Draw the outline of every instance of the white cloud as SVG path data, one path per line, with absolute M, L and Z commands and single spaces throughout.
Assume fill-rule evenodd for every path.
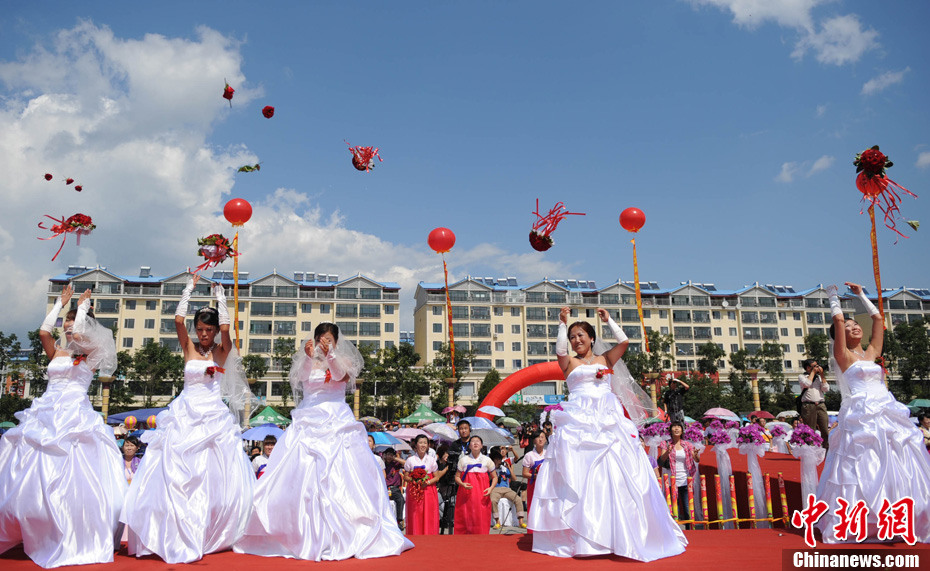
M 141 39 L 120 39 L 105 27 L 85 22 L 57 34 L 49 47 L 37 46 L 16 61 L 0 61 L 0 156 L 0 201 L 4 210 L 0 222 L 0 297 L 6 301 L 0 324 L 0 331 L 22 333 L 37 326 L 44 315 L 48 277 L 62 273 L 68 264 L 101 265 L 119 275 L 134 275 L 140 265 L 151 266 L 155 275 L 170 275 L 198 262 L 194 252 L 197 236 L 230 228 L 220 212 L 234 189 L 236 167 L 259 160 L 251 150 L 235 141 L 221 147 L 209 139 L 214 125 L 231 115 L 227 102 L 220 97 L 224 78 L 237 88 L 233 106 L 241 106 L 260 95 L 243 74 L 239 43 L 208 28 L 198 28 L 192 40 L 148 34 Z M 440 281 L 443 269 L 438 257 L 423 245 L 403 246 L 349 227 L 338 211 L 324 211 L 307 192 L 283 187 L 253 202 L 253 218 L 241 231 L 242 268 L 257 278 L 277 267 L 282 273 L 307 269 L 349 276 L 359 272 L 381 281 L 398 282 L 402 288 L 402 329 L 412 329 L 412 295 L 419 280 Z M 567 275 L 569 267 L 545 262 L 540 254 L 513 254 L 482 243 L 469 250 L 458 250 L 453 272 L 472 263 L 529 279 L 544 274 Z M 35 227 L 43 215 L 67 216 L 78 211 L 91 215 L 99 227 L 77 247 L 71 237 L 56 262 L 49 262 L 58 242 L 35 240 L 44 233 Z M 69 175 L 85 188 L 81 194 L 61 182 Z M 47 171 L 56 176 L 50 183 L 42 177 Z
M 799 164 L 795 162 L 786 162 L 782 164 L 780 173 L 775 178 L 776 181 L 785 183 L 789 183 L 793 181 L 795 175 L 799 170 Z
M 795 59 L 802 59 L 808 50 L 813 51 L 817 60 L 822 63 L 840 66 L 858 61 L 864 53 L 878 47 L 878 32 L 872 29 L 863 29 L 859 19 L 855 14 L 836 17 L 823 21 L 820 26 L 820 31 L 809 31 L 796 45 L 792 55 Z
M 728 10 L 733 16 L 733 21 L 738 25 L 749 28 L 754 28 L 765 22 L 770 21 L 784 27 L 805 29 L 809 30 L 813 28 L 813 22 L 811 12 L 814 7 L 824 0 L 690 0 L 691 4 L 698 6 L 712 6 L 724 10 Z
M 827 169 L 835 163 L 835 158 L 831 156 L 824 155 L 817 159 L 813 164 L 807 174 L 809 176 Z
M 919 153 L 916 165 L 919 168 L 926 168 L 930 167 L 930 151 L 925 151 L 920 153 Z
M 910 71 L 909 66 L 903 70 L 899 71 L 888 71 L 868 81 L 863 85 L 861 93 L 864 95 L 872 95 L 882 91 L 892 85 L 902 82 L 906 74 Z
M 816 106 L 816 117 L 820 118 L 824 116 L 827 110 L 827 105 L 823 104 Z

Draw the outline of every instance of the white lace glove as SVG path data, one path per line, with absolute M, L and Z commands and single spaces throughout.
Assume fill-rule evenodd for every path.
M 176 309 L 175 316 L 187 317 L 189 301 L 194 288 L 193 278 L 189 278 L 187 285 L 183 291 L 177 307 Z
M 628 337 L 614 320 L 612 317 L 609 317 L 607 323 L 608 327 L 611 331 L 615 338 L 618 344 L 628 340 Z
M 39 329 L 50 333 L 53 332 L 56 327 L 57 320 L 62 308 L 61 298 L 59 296 L 50 312 L 46 317 Z
M 564 322 L 560 322 L 558 326 L 557 338 L 555 348 L 556 355 L 560 357 L 568 356 L 569 345 L 567 331 L 567 326 Z
M 880 313 L 878 309 L 868 298 L 862 290 L 858 295 L 859 298 L 863 303 L 870 316 L 874 316 Z
M 831 317 L 844 316 L 838 296 L 838 290 L 835 285 L 831 285 L 826 288 L 826 291 L 829 297 L 829 302 L 831 310 Z
M 217 308 L 219 316 L 219 325 L 230 325 L 230 319 L 227 306 L 227 302 L 223 286 L 220 284 L 214 284 L 214 289 L 217 301 Z
M 346 371 L 342 368 L 341 364 L 335 356 L 334 353 L 334 348 L 330 348 L 329 352 L 326 356 L 326 360 L 333 380 L 340 381 L 346 376 Z

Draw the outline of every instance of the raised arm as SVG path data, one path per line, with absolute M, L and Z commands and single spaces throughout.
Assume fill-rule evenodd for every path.
M 846 347 L 845 318 L 841 308 L 837 289 L 835 285 L 831 285 L 826 289 L 829 296 L 834 333 L 833 355 L 843 373 L 851 363 Z
M 57 320 L 62 309 L 70 300 L 73 294 L 73 286 L 69 283 L 63 288 L 62 292 L 40 327 L 39 334 L 43 349 L 49 359 L 54 359 L 57 350 L 55 343 L 56 341 L 52 334 L 56 327 Z
M 602 321 L 607 324 L 613 335 L 616 340 L 616 344 L 603 354 L 609 367 L 613 367 L 616 362 L 620 361 L 629 344 L 628 338 L 616 322 L 610 316 L 607 310 L 601 308 L 597 308 L 597 312 Z
M 188 356 L 190 343 L 186 322 L 190 297 L 196 284 L 200 276 L 194 275 L 189 281 L 183 292 L 180 300 L 176 309 L 175 318 L 176 332 L 182 352 L 186 361 Z
M 225 360 L 233 346 L 232 340 L 230 334 L 230 318 L 227 306 L 227 302 L 223 286 L 218 283 L 214 283 L 214 291 L 217 301 L 218 320 L 220 325 L 221 341 L 218 350 L 213 354 L 220 353 L 218 363 L 222 364 Z
M 559 322 L 556 344 L 556 354 L 558 363 L 564 376 L 571 362 L 571 358 L 569 355 L 569 346 L 567 325 L 567 321 L 570 314 L 570 308 L 566 306 L 561 309 L 559 316 L 560 324 Z
M 882 355 L 884 335 L 884 324 L 882 320 L 880 312 L 864 293 L 861 285 L 846 282 L 846 284 L 859 298 L 863 303 L 869 314 L 872 320 L 871 337 L 869 345 L 866 351 L 866 357 L 873 360 Z

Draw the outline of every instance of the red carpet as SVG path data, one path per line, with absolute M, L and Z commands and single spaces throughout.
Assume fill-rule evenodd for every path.
M 60 568 L 90 571 L 139 571 L 181 569 L 208 569 L 212 571 L 254 571 L 267 568 L 282 569 L 307 569 L 309 565 L 342 570 L 423 569 L 454 569 L 458 571 L 477 569 L 583 569 L 587 570 L 612 569 L 624 564 L 646 571 L 653 569 L 686 569 L 690 571 L 718 571 L 722 569 L 750 569 L 757 571 L 782 568 L 783 550 L 805 550 L 803 539 L 799 534 L 777 530 L 687 531 L 689 545 L 683 555 L 647 563 L 641 563 L 614 556 L 573 559 L 561 559 L 533 553 L 530 535 L 441 536 L 411 536 L 417 546 L 398 557 L 376 559 L 313 563 L 280 558 L 266 558 L 229 552 L 209 555 L 200 561 L 189 565 L 169 565 L 156 558 L 134 559 L 121 552 L 112 564 Z M 6 571 L 39 570 L 19 548 L 0 556 L 0 566 Z M 915 550 L 901 543 L 879 547 Z M 930 559 L 930 550 L 922 550 L 922 555 Z M 830 548 L 819 543 L 818 551 Z M 852 546 L 851 549 L 862 549 L 866 546 Z

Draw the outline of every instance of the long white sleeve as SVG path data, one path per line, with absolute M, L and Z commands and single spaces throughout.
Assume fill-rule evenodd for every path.
M 567 331 L 567 326 L 564 322 L 560 322 L 558 326 L 557 338 L 555 347 L 556 355 L 560 357 L 564 357 L 568 355 L 569 345 Z
M 41 330 L 51 333 L 56 327 L 57 320 L 62 308 L 62 303 L 59 296 L 50 312 L 46 317 L 40 327 Z
M 866 296 L 864 292 L 860 291 L 858 295 L 859 298 L 863 303 L 870 316 L 878 315 L 880 313 L 878 309 Z
M 607 323 L 608 327 L 611 331 L 615 338 L 618 344 L 628 340 L 628 337 L 614 320 L 612 317 L 609 317 Z
M 227 301 L 223 287 L 219 283 L 214 286 L 217 301 L 218 319 L 220 325 L 230 325 L 230 318 L 227 306 Z
M 189 301 L 194 288 L 193 280 L 189 279 L 188 283 L 183 291 L 175 313 L 176 316 L 187 317 Z

